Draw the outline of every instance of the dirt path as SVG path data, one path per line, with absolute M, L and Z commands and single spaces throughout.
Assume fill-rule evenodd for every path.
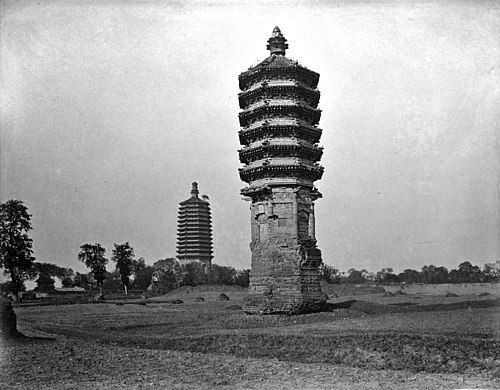
M 0 388 L 5 389 L 181 389 L 330 389 L 429 389 L 478 388 L 489 389 L 500 388 L 500 382 L 493 382 L 480 377 L 463 377 L 459 375 L 431 374 L 418 374 L 401 371 L 375 371 L 321 364 L 292 363 L 269 359 L 239 358 L 229 355 L 204 354 L 164 350 L 151 350 L 104 345 L 91 341 L 59 338 L 53 341 L 26 340 L 8 343 L 1 346 L 0 365 Z

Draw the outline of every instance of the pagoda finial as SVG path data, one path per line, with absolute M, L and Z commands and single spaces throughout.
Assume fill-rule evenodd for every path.
M 284 38 L 282 33 L 278 26 L 276 26 L 273 30 L 272 34 L 268 41 L 267 49 L 270 50 L 271 54 L 281 55 L 285 55 L 285 51 L 288 47 L 287 40 Z
M 192 185 L 192 187 L 191 194 L 193 198 L 197 198 L 199 194 L 197 182 L 193 182 Z

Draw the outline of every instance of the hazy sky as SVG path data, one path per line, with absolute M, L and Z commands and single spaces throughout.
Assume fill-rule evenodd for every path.
M 76 258 L 80 244 L 100 242 L 110 256 L 113 243 L 131 242 L 137 257 L 145 257 L 148 263 L 175 255 L 178 203 L 188 198 L 192 181 L 198 181 L 201 194 L 210 195 L 214 236 L 214 263 L 240 268 L 250 268 L 250 205 L 242 200 L 238 191 L 247 185 L 239 180 L 238 74 L 267 57 L 266 42 L 277 24 L 290 44 L 286 55 L 322 75 L 319 81 L 324 175 L 317 185 L 324 197 L 316 202 L 317 238 L 325 263 L 346 270 L 352 267 L 374 271 L 387 266 L 400 270 L 432 264 L 453 268 L 466 259 L 480 265 L 500 259 L 499 185 L 500 69 L 500 8 L 487 2 L 405 2 L 255 1 L 239 2 L 201 1 L 1 1 L 1 200 L 22 199 L 32 212 L 34 249 L 37 260 L 85 270 Z

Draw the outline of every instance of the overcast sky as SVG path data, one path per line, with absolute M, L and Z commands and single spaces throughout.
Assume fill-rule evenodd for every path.
M 479 265 L 500 259 L 499 244 L 500 236 L 498 174 L 499 170 L 500 84 L 500 8 L 485 2 L 405 2 L 255 1 L 239 2 L 199 1 L 13 1 L 1 2 L 1 202 L 14 198 L 23 200 L 32 214 L 34 249 L 37 260 L 85 270 L 76 260 L 80 244 L 100 242 L 110 255 L 114 243 L 130 242 L 137 254 L 151 264 L 158 259 L 175 256 L 178 203 L 188 198 L 192 181 L 199 182 L 200 193 L 211 197 L 214 239 L 214 263 L 240 268 L 250 268 L 250 207 L 238 193 L 246 184 L 239 180 L 238 74 L 267 57 L 266 42 L 277 24 L 290 44 L 286 55 L 322 75 L 319 80 L 324 176 L 316 185 L 324 197 L 316 202 L 317 240 L 325 263 L 344 270 L 355 268 L 376 271 L 384 267 L 419 269 L 427 263 L 454 268 L 465 259 Z

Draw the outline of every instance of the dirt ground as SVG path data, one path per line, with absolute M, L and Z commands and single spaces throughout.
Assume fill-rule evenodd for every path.
M 27 336 L 50 337 L 54 340 L 28 338 L 4 342 L 0 350 L 0 389 L 139 389 L 148 388 L 179 389 L 400 389 L 500 389 L 500 361 L 497 353 L 500 342 L 500 309 L 493 298 L 464 297 L 443 302 L 443 298 L 385 297 L 372 295 L 356 302 L 350 307 L 331 312 L 294 316 L 248 316 L 238 309 L 244 295 L 237 291 L 227 292 L 231 301 L 217 302 L 218 291 L 178 292 L 176 298 L 184 298 L 182 304 L 162 303 L 162 298 L 144 303 L 119 305 L 115 303 L 30 307 L 17 307 L 18 327 Z M 422 311 L 404 312 L 405 308 L 417 306 L 406 304 L 418 302 Z M 203 293 L 205 302 L 193 302 Z
M 416 373 L 405 371 L 381 370 L 370 370 L 325 364 L 286 362 L 273 359 L 240 358 L 229 355 L 209 354 L 162 350 L 154 350 L 103 345 L 98 342 L 60 338 L 56 341 L 19 341 L 2 347 L 0 387 L 4 389 L 218 389 L 222 388 L 235 389 L 399 389 L 469 389 L 476 388 L 491 389 L 499 387 L 499 383 L 480 377 L 469 377 L 460 375 Z

